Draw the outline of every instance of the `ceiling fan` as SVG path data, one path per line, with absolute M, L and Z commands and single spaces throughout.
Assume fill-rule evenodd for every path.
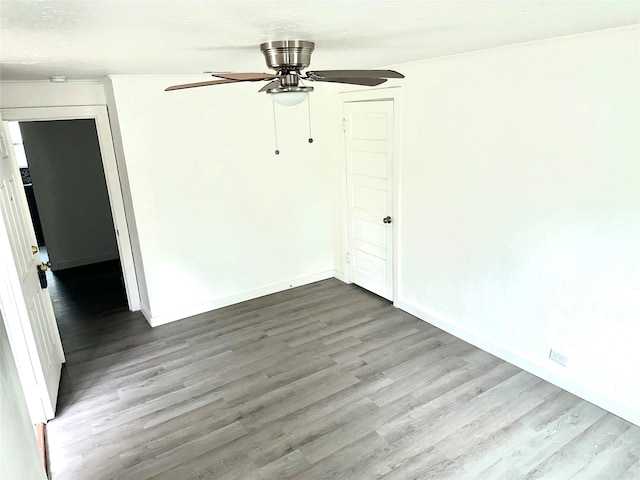
M 276 74 L 264 73 L 212 73 L 221 80 L 216 80 L 170 86 L 165 91 L 231 83 L 244 82 L 269 81 L 258 91 L 269 93 L 277 103 L 290 106 L 298 104 L 306 99 L 308 92 L 314 91 L 313 87 L 305 86 L 302 81 L 325 82 L 367 86 L 374 86 L 382 84 L 390 78 L 405 78 L 402 74 L 393 70 L 330 70 L 306 71 L 303 75 L 300 71 L 309 66 L 312 52 L 315 46 L 314 42 L 302 40 L 283 40 L 263 43 L 259 46 L 269 68 L 276 71 Z

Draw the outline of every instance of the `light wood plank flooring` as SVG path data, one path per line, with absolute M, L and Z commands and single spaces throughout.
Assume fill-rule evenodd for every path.
M 115 303 L 90 293 L 92 285 L 105 287 L 109 279 L 104 274 L 100 281 L 52 286 L 67 358 L 57 416 L 48 426 L 51 471 L 55 480 L 144 479 L 363 479 L 631 479 L 640 479 L 640 428 L 525 372 L 391 306 L 388 302 L 355 286 L 330 279 L 152 329 L 140 315 L 127 312 L 121 298 Z

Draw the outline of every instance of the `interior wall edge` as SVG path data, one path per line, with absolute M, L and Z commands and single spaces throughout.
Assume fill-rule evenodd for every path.
M 516 50 L 525 47 L 550 44 L 560 41 L 575 39 L 601 34 L 614 34 L 629 31 L 640 32 L 640 22 L 626 25 L 605 28 L 601 28 L 577 33 L 558 35 L 544 38 L 501 45 L 449 54 L 431 57 L 397 64 L 382 65 L 377 68 L 383 68 L 400 69 L 414 65 L 418 65 L 445 60 L 458 58 L 471 57 L 497 51 L 503 51 Z
M 26 396 L 16 363 L 17 359 L 11 346 L 2 311 L 0 311 L 0 415 L 2 427 L 0 431 L 0 441 L 2 457 L 0 464 L 0 478 L 24 478 L 45 480 L 47 476 L 42 464 L 39 460 L 38 447 Z
M 136 215 L 132 198 L 120 124 L 112 81 L 107 77 L 102 85 L 105 96 L 107 115 L 111 130 L 112 141 L 124 206 L 126 213 L 126 218 L 132 252 L 132 256 L 140 302 L 140 307 L 144 315 L 145 310 L 150 314 L 148 289 L 138 231 Z
M 404 300 L 394 301 L 394 306 L 483 350 L 567 391 L 604 409 L 640 427 L 640 406 L 630 404 L 623 399 L 617 397 L 610 391 L 601 391 L 569 375 L 563 375 L 553 370 L 552 365 L 546 366 L 538 360 L 510 348 L 488 337 L 445 318 L 437 312 Z

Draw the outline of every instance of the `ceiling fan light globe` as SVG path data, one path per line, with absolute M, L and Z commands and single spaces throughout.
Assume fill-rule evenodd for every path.
M 274 101 L 282 105 L 287 106 L 294 106 L 299 104 L 305 101 L 308 97 L 308 92 L 304 91 L 287 91 L 283 92 L 279 92 L 271 94 Z

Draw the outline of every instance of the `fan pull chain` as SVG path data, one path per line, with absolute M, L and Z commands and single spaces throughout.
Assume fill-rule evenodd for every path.
M 311 100 L 310 95 L 307 95 L 308 116 L 309 136 L 308 143 L 313 143 L 312 133 L 311 124 L 311 108 L 310 104 Z
M 275 102 L 272 97 L 272 107 L 273 115 L 274 127 L 274 131 L 275 147 L 276 147 L 275 151 L 275 155 L 279 155 L 280 153 L 278 146 L 277 125 L 275 109 Z

